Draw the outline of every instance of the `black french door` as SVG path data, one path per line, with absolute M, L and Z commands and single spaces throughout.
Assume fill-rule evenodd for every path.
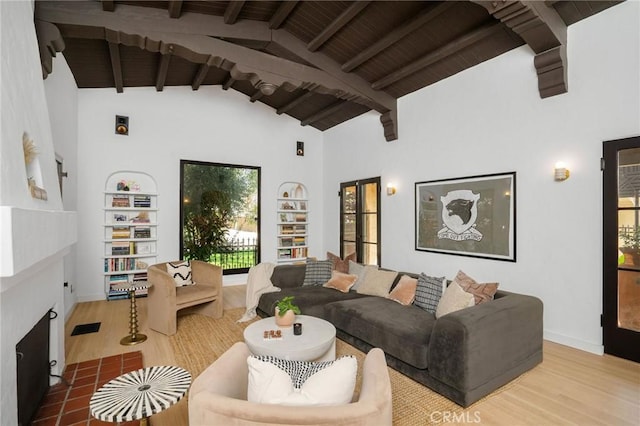
M 640 362 L 640 136 L 603 142 L 603 245 L 603 341 L 605 353 Z
M 380 224 L 380 177 L 361 180 L 341 183 L 340 190 L 341 205 L 340 210 L 341 219 L 340 226 L 340 254 L 343 258 L 355 252 L 358 263 L 381 265 Z

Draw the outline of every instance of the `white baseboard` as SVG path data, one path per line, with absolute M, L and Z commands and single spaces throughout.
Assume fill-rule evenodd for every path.
M 595 344 L 559 334 L 544 330 L 544 339 L 560 344 L 571 347 L 588 352 L 598 355 L 604 355 L 604 349 L 603 345 Z

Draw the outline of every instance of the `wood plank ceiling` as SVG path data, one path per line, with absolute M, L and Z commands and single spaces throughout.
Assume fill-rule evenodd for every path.
M 61 51 L 69 65 L 79 88 L 113 88 L 121 93 L 128 87 L 150 86 L 159 91 L 168 86 L 191 86 L 194 91 L 205 85 L 218 85 L 245 94 L 250 102 L 263 102 L 279 114 L 288 114 L 306 125 L 325 130 L 371 110 L 379 112 L 386 140 L 397 140 L 397 99 L 527 43 L 531 49 L 541 98 L 567 92 L 566 28 L 571 24 L 615 5 L 618 1 L 226 1 L 37 1 L 36 5 L 36 29 L 39 40 L 44 79 L 52 70 L 52 56 Z

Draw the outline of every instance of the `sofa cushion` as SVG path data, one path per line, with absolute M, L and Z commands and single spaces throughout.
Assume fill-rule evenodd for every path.
M 361 284 L 364 280 L 366 272 L 370 270 L 376 270 L 379 268 L 375 265 L 365 265 L 351 261 L 349 261 L 349 274 L 353 275 L 357 275 L 358 277 L 357 281 L 353 284 L 352 290 L 357 290 Z
M 456 282 L 452 282 L 446 289 L 441 298 L 435 313 L 436 318 L 439 318 L 447 314 L 458 311 L 467 307 L 473 306 L 475 303 L 473 294 L 464 291 Z
M 302 285 L 305 277 L 306 268 L 306 264 L 300 263 L 301 264 L 285 265 L 277 265 L 274 269 L 270 279 L 273 285 L 280 288 L 298 287 Z
M 404 306 L 386 298 L 374 297 L 364 297 L 359 299 L 341 301 L 327 304 L 324 308 L 325 314 L 325 319 L 331 322 L 338 329 L 368 343 L 372 346 L 381 348 L 388 354 L 419 369 L 427 369 L 428 348 L 432 330 L 435 323 L 435 318 L 433 314 L 415 306 Z
M 421 273 L 418 278 L 416 293 L 416 297 L 414 301 L 415 305 L 432 313 L 435 313 L 439 302 L 443 292 L 445 277 L 432 277 L 425 274 Z
M 324 318 L 324 305 L 336 301 L 370 297 L 357 294 L 356 292 L 351 291 L 347 293 L 343 293 L 332 289 L 319 286 L 304 286 L 306 287 L 289 288 L 283 289 L 279 292 L 262 294 L 259 301 L 258 309 L 270 316 L 274 315 L 276 301 L 286 296 L 294 296 L 294 302 L 300 309 L 302 314 Z
M 391 271 L 376 269 L 365 269 L 364 276 L 362 283 L 358 286 L 356 291 L 361 294 L 383 297 L 386 298 L 388 295 L 391 287 L 397 275 L 397 271 Z
M 302 286 L 309 286 L 316 285 L 321 286 L 330 280 L 331 276 L 332 266 L 332 262 L 329 260 L 323 260 L 319 261 L 315 260 L 308 260 L 306 264 L 305 276 Z
M 416 293 L 417 284 L 418 280 L 403 274 L 400 278 L 397 284 L 389 294 L 388 298 L 397 302 L 403 305 L 411 305 L 415 299 Z
M 356 254 L 355 252 L 348 255 L 343 259 L 339 258 L 341 257 L 330 252 L 327 252 L 327 259 L 332 261 L 332 269 L 344 273 L 349 273 L 349 261 L 356 262 Z
M 476 304 L 484 303 L 493 299 L 498 287 L 498 283 L 485 283 L 481 284 L 466 274 L 462 271 L 459 271 L 454 279 L 455 282 L 466 292 L 473 294 L 474 298 Z
M 326 283 L 323 286 L 327 288 L 331 288 L 340 291 L 344 293 L 348 292 L 354 284 L 358 277 L 356 275 L 352 275 L 344 273 L 334 270 L 332 273 L 331 279 Z
M 247 401 L 265 404 L 276 404 L 292 406 L 319 406 L 348 404 L 352 400 L 356 382 L 357 362 L 354 356 L 343 356 L 334 361 L 318 362 L 292 361 L 269 356 L 248 356 L 247 361 L 249 371 Z

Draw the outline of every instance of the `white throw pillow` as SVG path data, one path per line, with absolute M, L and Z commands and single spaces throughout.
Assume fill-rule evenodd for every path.
M 438 304 L 435 314 L 436 318 L 439 318 L 447 314 L 475 305 L 474 295 L 465 291 L 455 282 L 452 282 L 444 292 Z
M 320 362 L 289 361 L 270 356 L 248 356 L 247 361 L 249 369 L 247 401 L 259 403 L 295 406 L 321 406 L 349 404 L 352 400 L 356 382 L 357 362 L 354 356 L 343 356 L 334 361 Z
M 172 277 L 176 283 L 176 287 L 191 285 L 196 284 L 192 280 L 192 272 L 191 268 L 190 261 L 184 261 L 180 262 L 166 262 L 167 271 Z

